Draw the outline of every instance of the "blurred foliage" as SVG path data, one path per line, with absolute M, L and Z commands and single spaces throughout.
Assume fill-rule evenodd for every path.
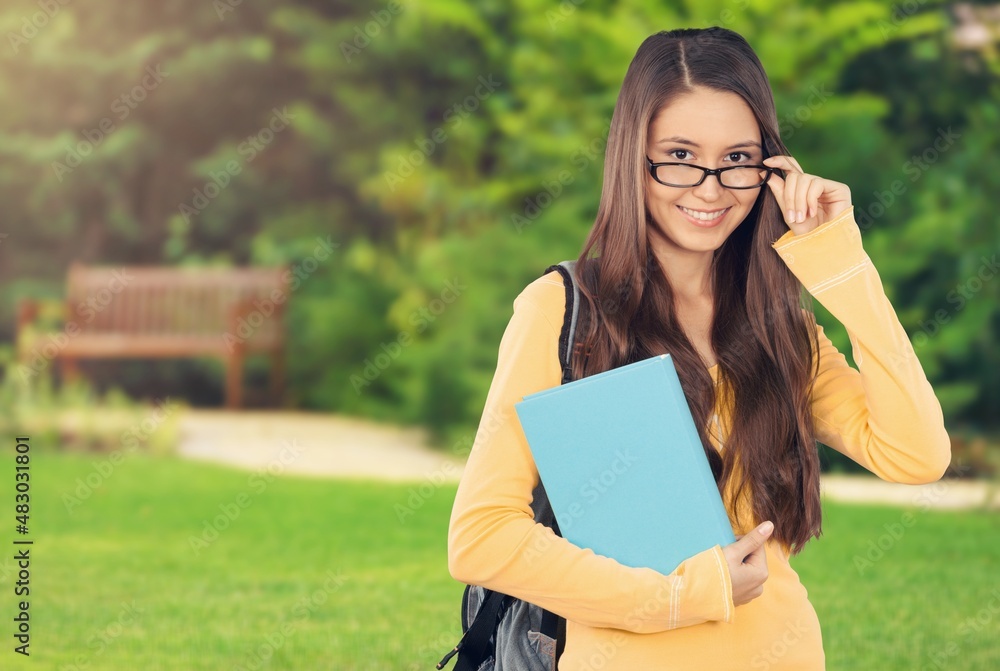
M 722 25 L 746 36 L 768 70 L 786 143 L 807 171 L 850 185 L 867 247 L 946 411 L 949 427 L 996 430 L 1000 405 L 1000 354 L 994 335 L 1000 327 L 1000 281 L 976 278 L 1000 247 L 993 195 L 1000 191 L 1000 89 L 996 43 L 980 48 L 954 39 L 964 12 L 939 1 L 898 5 L 870 2 L 687 1 L 661 4 L 633 0 L 560 3 L 525 0 L 364 2 L 168 0 L 107 8 L 90 3 L 61 6 L 31 37 L 5 45 L 0 64 L 0 191 L 5 207 L 0 248 L 0 338 L 11 340 L 18 296 L 60 297 L 69 262 L 112 264 L 306 264 L 319 236 L 336 242 L 336 253 L 303 276 L 290 301 L 289 405 L 427 424 L 447 444 L 466 444 L 476 429 L 513 299 L 545 266 L 577 255 L 599 205 L 605 136 L 621 81 L 640 41 L 657 30 Z M 0 10 L 3 34 L 26 35 L 36 4 L 18 1 Z M 832 340 L 849 355 L 847 334 L 819 308 Z M 949 128 L 958 138 L 939 152 L 933 142 Z M 205 375 L 205 385 L 222 385 L 219 375 Z
M 55 386 L 53 376 L 24 374 L 10 346 L 0 346 L 0 406 L 5 410 L 0 415 L 0 434 L 14 436 L 28 435 L 38 445 L 52 445 L 61 450 L 77 452 L 113 452 L 116 462 L 136 451 L 153 454 L 166 454 L 175 451 L 179 441 L 179 412 L 182 403 L 172 399 L 164 399 L 152 405 L 132 400 L 116 387 L 100 395 L 83 381 Z

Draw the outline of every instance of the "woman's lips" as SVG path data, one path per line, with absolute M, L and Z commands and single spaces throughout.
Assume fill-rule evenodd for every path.
M 716 226 L 725 219 L 731 209 L 731 206 L 724 209 L 723 213 L 710 220 L 702 220 L 688 214 L 681 206 L 677 206 L 677 208 L 685 217 L 689 221 L 696 226 L 703 228 L 711 228 Z

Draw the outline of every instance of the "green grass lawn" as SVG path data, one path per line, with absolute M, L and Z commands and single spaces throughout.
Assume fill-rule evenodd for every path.
M 33 456 L 31 661 L 11 653 L 11 636 L 5 630 L 0 669 L 179 669 L 183 670 L 278 669 L 395 670 L 430 669 L 457 638 L 460 588 L 446 573 L 445 536 L 454 486 L 425 490 L 419 506 L 400 523 L 397 505 L 406 506 L 415 486 L 251 476 L 246 472 L 165 458 L 130 456 L 69 514 L 64 500 L 93 469 L 97 456 Z M 1000 520 L 995 514 L 925 512 L 916 507 L 905 521 L 901 509 L 826 504 L 825 535 L 794 560 L 822 622 L 829 669 L 1000 669 L 997 640 L 1000 629 Z M 0 507 L 4 522 L 0 541 L 9 548 L 14 536 L 11 488 L 12 454 L 2 451 Z M 891 524 L 909 524 L 879 559 L 860 571 L 854 564 Z M 0 619 L 10 624 L 14 611 L 12 559 L 0 560 Z M 223 509 L 218 538 L 196 550 L 191 543 Z

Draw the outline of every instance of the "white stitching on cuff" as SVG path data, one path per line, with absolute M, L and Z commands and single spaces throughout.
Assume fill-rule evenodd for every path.
M 730 600 L 726 594 L 724 569 L 722 565 L 722 560 L 720 559 L 721 549 L 714 553 L 722 582 L 725 605 L 725 611 L 724 618 L 727 622 L 730 618 Z
M 815 295 L 843 283 L 864 271 L 867 266 L 872 265 L 870 259 L 866 257 L 865 261 L 855 265 L 828 279 L 815 285 L 809 289 L 809 293 Z
M 676 623 L 677 619 L 676 614 L 676 602 L 679 585 L 682 579 L 679 575 L 673 583 L 670 596 L 670 611 L 668 623 L 668 628 L 673 629 L 677 627 Z
M 679 608 L 681 600 L 682 600 L 680 592 L 684 589 L 684 583 L 679 583 L 677 592 L 677 596 L 675 604 L 675 608 L 674 625 L 675 628 L 679 627 L 680 616 L 679 615 Z

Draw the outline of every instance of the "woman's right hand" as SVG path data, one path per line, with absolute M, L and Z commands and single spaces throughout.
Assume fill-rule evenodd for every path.
M 773 523 L 766 521 L 750 532 L 740 537 L 737 541 L 722 548 L 729 566 L 733 593 L 734 606 L 740 606 L 760 596 L 763 592 L 763 584 L 768 576 L 768 572 L 764 544 L 773 531 Z

